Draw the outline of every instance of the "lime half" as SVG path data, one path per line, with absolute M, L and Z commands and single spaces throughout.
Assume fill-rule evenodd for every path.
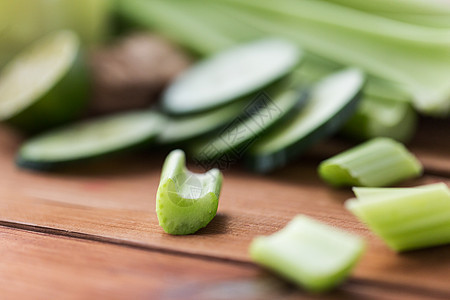
M 87 71 L 80 55 L 80 45 L 78 37 L 70 31 L 58 31 L 40 39 L 20 53 L 6 65 L 0 74 L 0 121 L 4 121 L 21 129 L 30 132 L 36 132 L 72 120 L 80 114 L 87 100 L 88 88 Z

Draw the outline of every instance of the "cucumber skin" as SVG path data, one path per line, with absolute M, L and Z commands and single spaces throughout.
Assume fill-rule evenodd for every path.
M 310 93 L 309 89 L 299 90 L 299 98 L 297 104 L 281 118 L 277 120 L 267 128 L 266 128 L 256 136 L 256 138 L 261 135 L 279 126 L 282 126 L 283 123 L 289 120 L 305 106 L 307 102 Z M 208 157 L 208 160 L 213 160 L 218 158 L 226 154 L 231 153 L 237 149 L 240 149 L 236 152 L 240 153 L 241 148 L 247 144 L 248 140 L 243 141 L 234 148 L 231 148 L 225 151 L 218 152 L 214 157 Z M 224 126 L 217 132 L 218 136 L 226 126 Z M 253 104 L 255 105 L 249 107 L 250 110 L 253 107 L 257 107 L 257 104 Z M 241 149 L 245 152 L 249 149 Z M 202 160 L 198 157 L 193 157 L 199 160 Z M 192 152 L 190 149 L 188 148 L 188 152 Z M 189 153 L 192 155 L 194 153 Z
M 146 147 L 152 144 L 156 140 L 157 134 L 146 139 L 134 144 L 130 145 L 125 145 L 122 147 L 111 150 L 98 154 L 90 156 L 67 160 L 53 161 L 54 162 L 47 161 L 43 161 L 29 160 L 22 156 L 20 152 L 16 155 L 15 162 L 18 167 L 36 171 L 42 171 L 47 172 L 56 171 L 61 168 L 68 167 L 82 163 L 87 163 L 95 160 L 101 158 L 107 159 L 107 158 L 136 151 L 139 150 L 146 149 Z
M 67 72 L 55 83 L 51 89 L 46 92 L 29 106 L 25 108 L 10 118 L 4 120 L 4 122 L 28 134 L 35 134 L 56 126 L 62 125 L 75 120 L 80 117 L 84 109 L 87 105 L 90 92 L 90 81 L 88 68 L 85 60 L 83 54 L 79 51 Z
M 337 132 L 354 113 L 356 110 L 363 93 L 363 87 L 350 101 L 329 120 L 325 122 L 302 139 L 274 153 L 263 155 L 246 155 L 244 162 L 246 168 L 257 173 L 268 173 L 284 166 L 290 161 L 296 158 L 306 151 L 310 147 L 321 140 Z

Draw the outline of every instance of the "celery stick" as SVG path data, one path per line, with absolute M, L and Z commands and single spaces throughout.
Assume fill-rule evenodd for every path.
M 360 140 L 364 140 L 377 137 L 388 137 L 403 142 L 409 141 L 412 137 L 415 131 L 417 123 L 417 115 L 409 103 L 393 100 L 388 100 L 364 95 L 356 112 L 343 128 L 342 132 L 346 135 Z
M 269 34 L 278 35 L 292 40 L 302 45 L 304 49 L 342 64 L 358 66 L 364 69 L 373 75 L 402 84 L 407 88 L 413 97 L 415 107 L 424 113 L 435 115 L 446 115 L 450 113 L 450 87 L 446 78 L 450 78 L 450 57 L 448 49 L 440 47 L 428 47 L 397 42 L 383 43 L 376 39 L 363 33 L 306 20 L 282 17 L 269 11 L 256 13 L 255 4 L 248 5 L 249 2 L 239 2 L 234 1 L 235 7 L 222 5 L 222 10 Z
M 119 2 L 119 12 L 126 18 L 137 23 L 142 26 L 156 29 L 170 38 L 202 55 L 208 55 L 233 45 L 234 41 L 212 29 L 208 26 L 195 18 L 189 12 L 189 4 L 179 1 L 175 2 L 158 0 L 147 1 L 143 0 L 123 0 Z
M 369 35 L 373 35 L 382 38 L 392 38 L 397 41 L 412 42 L 429 46 L 448 47 L 450 44 L 450 31 L 420 26 L 397 21 L 361 11 L 356 11 L 349 8 L 331 3 L 314 0 L 302 0 L 300 6 L 298 0 L 280 0 L 276 1 L 268 0 L 250 0 L 245 2 L 245 5 L 257 10 L 264 10 L 274 14 L 280 14 L 284 17 L 310 21 L 333 26 L 340 27 L 354 31 L 359 31 Z M 221 0 L 232 3 L 235 2 L 243 3 L 241 0 Z
M 416 190 L 419 189 L 423 190 L 428 189 L 434 190 L 433 189 L 441 187 L 441 188 L 447 186 L 443 183 L 436 183 L 434 184 L 430 184 L 416 187 L 412 188 L 380 188 L 358 187 L 353 187 L 352 189 L 359 201 L 365 201 L 373 199 L 381 198 L 385 198 L 391 196 L 395 197 L 399 195 L 404 195 L 408 193 L 416 193 Z
M 393 19 L 407 23 L 419 25 L 424 26 L 440 28 L 450 28 L 450 14 L 444 15 L 424 15 L 419 13 L 417 14 L 393 13 L 381 13 L 381 15 L 387 18 Z
M 352 199 L 346 202 L 346 207 L 387 243 L 389 247 L 396 251 L 403 251 L 450 243 L 450 192 L 446 184 L 441 183 L 411 188 L 371 188 L 373 189 L 361 188 L 355 189 L 356 199 Z
M 339 154 L 322 162 L 319 167 L 319 173 L 323 180 L 334 186 L 359 186 L 378 187 L 391 185 L 400 181 L 415 177 L 420 175 L 422 171 L 422 167 L 419 161 L 401 144 L 389 138 L 376 138 Z
M 364 251 L 364 242 L 359 238 L 305 216 L 299 215 L 292 220 L 285 228 L 270 236 L 258 237 L 253 240 L 250 247 L 250 255 L 253 260 L 310 291 L 317 292 L 328 290 L 340 283 L 346 278 Z

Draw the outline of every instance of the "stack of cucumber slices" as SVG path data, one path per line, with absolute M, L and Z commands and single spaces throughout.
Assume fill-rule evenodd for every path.
M 267 38 L 231 48 L 197 63 L 176 79 L 164 92 L 159 107 L 143 111 L 122 113 L 55 129 L 33 137 L 24 143 L 18 153 L 17 162 L 24 167 L 41 169 L 99 156 L 144 145 L 156 147 L 181 148 L 187 150 L 190 156 L 200 162 L 207 162 L 213 165 L 224 158 L 243 159 L 252 170 L 259 172 L 268 172 L 281 167 L 299 155 L 310 146 L 321 139 L 336 132 L 353 113 L 365 81 L 364 74 L 356 69 L 342 70 L 323 79 L 313 85 L 302 82 L 292 75 L 300 66 L 304 54 L 298 47 L 285 40 L 273 38 Z M 50 81 L 58 83 L 63 73 L 68 74 L 75 54 L 68 50 L 66 66 L 55 71 L 54 78 L 42 84 L 34 79 L 33 84 L 40 85 L 28 99 L 41 97 L 52 92 Z M 12 63 L 12 67 L 31 61 L 35 71 L 45 67 L 49 56 L 34 50 L 28 52 L 26 58 L 20 56 Z M 2 99 L 0 81 L 0 104 L 14 101 L 15 111 L 25 111 L 26 105 L 35 101 Z M 40 41 L 40 48 L 50 47 L 55 41 L 61 45 L 68 42 L 59 36 Z M 6 71 L 6 78 L 14 76 L 14 69 Z M 7 118 L 12 119 L 13 112 Z

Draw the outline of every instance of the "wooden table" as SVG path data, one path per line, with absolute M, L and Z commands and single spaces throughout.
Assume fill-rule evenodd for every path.
M 269 299 L 289 298 L 432 299 L 450 299 L 450 245 L 400 254 L 391 251 L 359 221 L 342 207 L 343 202 L 353 194 L 347 189 L 332 189 L 320 181 L 316 172 L 317 162 L 348 146 L 346 142 L 332 140 L 324 142 L 302 158 L 288 167 L 267 176 L 254 175 L 235 167 L 225 171 L 225 179 L 218 214 L 209 226 L 192 236 L 171 236 L 164 233 L 158 224 L 155 212 L 155 196 L 163 157 L 162 153 L 148 153 L 91 163 L 57 173 L 36 173 L 17 169 L 12 161 L 20 139 L 5 128 L 0 128 L 0 161 L 1 165 L 0 186 L 0 299 L 77 299 L 81 298 L 132 299 Z M 334 291 L 322 296 L 314 296 L 292 286 L 249 261 L 247 249 L 253 236 L 270 234 L 280 229 L 296 214 L 305 214 L 365 237 L 369 243 L 367 251 L 347 282 Z M 440 181 L 450 184 L 450 120 L 423 120 L 417 137 L 410 146 L 426 167 L 424 177 L 404 184 L 414 185 Z

